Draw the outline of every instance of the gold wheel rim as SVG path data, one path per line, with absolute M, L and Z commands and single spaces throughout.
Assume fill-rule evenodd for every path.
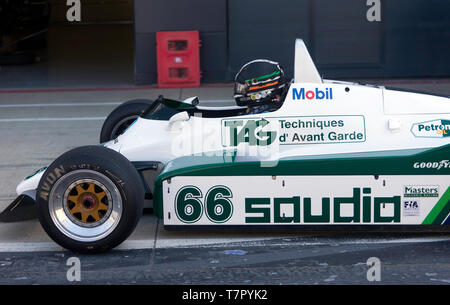
M 60 232 L 71 239 L 81 242 L 91 242 L 100 240 L 110 235 L 117 227 L 122 217 L 123 210 L 121 193 L 113 181 L 103 174 L 97 171 L 86 169 L 70 171 L 56 181 L 49 195 L 48 207 L 51 219 Z M 104 206 L 88 206 L 88 213 L 97 210 L 101 213 L 94 217 L 86 217 L 82 223 L 81 213 L 76 215 L 75 204 L 80 204 L 83 194 L 93 196 L 91 203 L 95 202 L 95 198 L 108 207 L 105 215 Z M 104 197 L 102 192 L 107 193 Z M 97 221 L 94 219 L 101 219 Z
M 85 182 L 76 185 L 71 189 L 67 198 L 67 202 L 68 210 L 72 217 L 82 223 L 92 225 L 102 220 L 105 216 L 109 208 L 106 192 L 98 185 L 91 182 Z

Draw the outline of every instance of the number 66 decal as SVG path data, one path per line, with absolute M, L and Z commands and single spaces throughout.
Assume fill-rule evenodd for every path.
M 202 217 L 204 210 L 207 217 L 211 222 L 218 223 L 222 223 L 228 221 L 231 217 L 233 213 L 233 205 L 229 198 L 232 198 L 232 192 L 228 187 L 220 185 L 210 188 L 207 193 L 203 204 L 202 201 L 203 196 L 201 190 L 195 186 L 189 185 L 180 189 L 176 195 L 174 204 L 176 214 L 179 220 L 186 223 L 195 223 Z

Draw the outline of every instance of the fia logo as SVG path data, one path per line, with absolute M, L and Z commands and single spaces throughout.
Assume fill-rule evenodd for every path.
M 420 214 L 420 205 L 419 200 L 404 200 L 403 203 L 403 215 L 406 216 L 419 216 Z

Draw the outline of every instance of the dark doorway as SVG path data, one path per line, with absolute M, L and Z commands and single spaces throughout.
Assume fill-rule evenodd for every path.
M 123 0 L 81 1 L 81 21 L 68 22 L 66 15 L 69 8 L 64 0 L 49 0 L 50 13 L 47 23 L 42 23 L 36 27 L 19 31 L 14 36 L 13 40 L 22 39 L 30 35 L 36 35 L 15 44 L 16 50 L 22 51 L 27 44 L 26 50 L 31 51 L 34 55 L 32 62 L 0 63 L 0 88 L 65 87 L 65 88 L 80 87 L 128 86 L 134 84 L 134 60 L 133 47 L 134 23 L 133 0 Z

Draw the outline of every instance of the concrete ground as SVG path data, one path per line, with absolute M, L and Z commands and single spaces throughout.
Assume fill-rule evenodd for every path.
M 331 236 L 315 236 L 293 237 L 262 241 L 237 242 L 230 239 L 229 243 L 224 244 L 131 250 L 116 250 L 100 255 L 78 255 L 62 251 L 22 252 L 0 252 L 0 284 L 30 285 L 39 284 L 96 284 L 109 285 L 126 284 L 203 285 L 199 287 L 190 287 L 196 290 L 220 290 L 216 287 L 209 287 L 205 285 L 334 285 L 418 284 L 425 285 L 450 285 L 450 263 L 448 255 L 450 248 L 449 237 L 425 237 L 407 238 L 403 236 L 395 237 L 357 236 L 342 237 L 337 234 Z M 172 294 L 164 299 L 168 301 L 176 297 Z M 79 266 L 78 281 L 76 275 L 75 266 Z M 179 304 L 182 295 L 178 295 L 175 304 Z M 291 291 L 292 297 L 299 292 Z M 77 260 L 79 265 L 73 264 Z
M 212 283 L 241 284 L 270 283 L 327 284 L 368 283 L 365 274 L 368 268 L 366 262 L 369 257 L 377 256 L 386 267 L 382 283 L 433 284 L 450 284 L 450 261 L 448 254 L 450 239 L 448 235 L 400 235 L 388 236 L 381 234 L 364 236 L 341 233 L 318 234 L 284 233 L 211 233 L 167 232 L 153 215 L 145 214 L 131 237 L 114 251 L 97 257 L 87 256 L 80 257 L 83 266 L 85 283 L 178 283 L 197 284 Z M 204 105 L 228 105 L 233 103 L 232 97 L 233 87 L 228 84 L 188 89 L 159 89 L 152 87 L 142 87 L 26 90 L 6 89 L 0 91 L 0 211 L 15 198 L 15 186 L 27 175 L 37 169 L 48 164 L 63 152 L 78 146 L 98 143 L 100 130 L 104 119 L 112 109 L 124 101 L 137 98 L 155 99 L 160 93 L 169 98 L 182 99 L 197 95 Z M 0 224 L 0 284 L 66 283 L 66 258 L 73 256 L 50 240 L 37 222 L 33 220 L 20 223 Z M 450 79 L 415 81 L 371 81 L 374 83 L 450 95 Z

